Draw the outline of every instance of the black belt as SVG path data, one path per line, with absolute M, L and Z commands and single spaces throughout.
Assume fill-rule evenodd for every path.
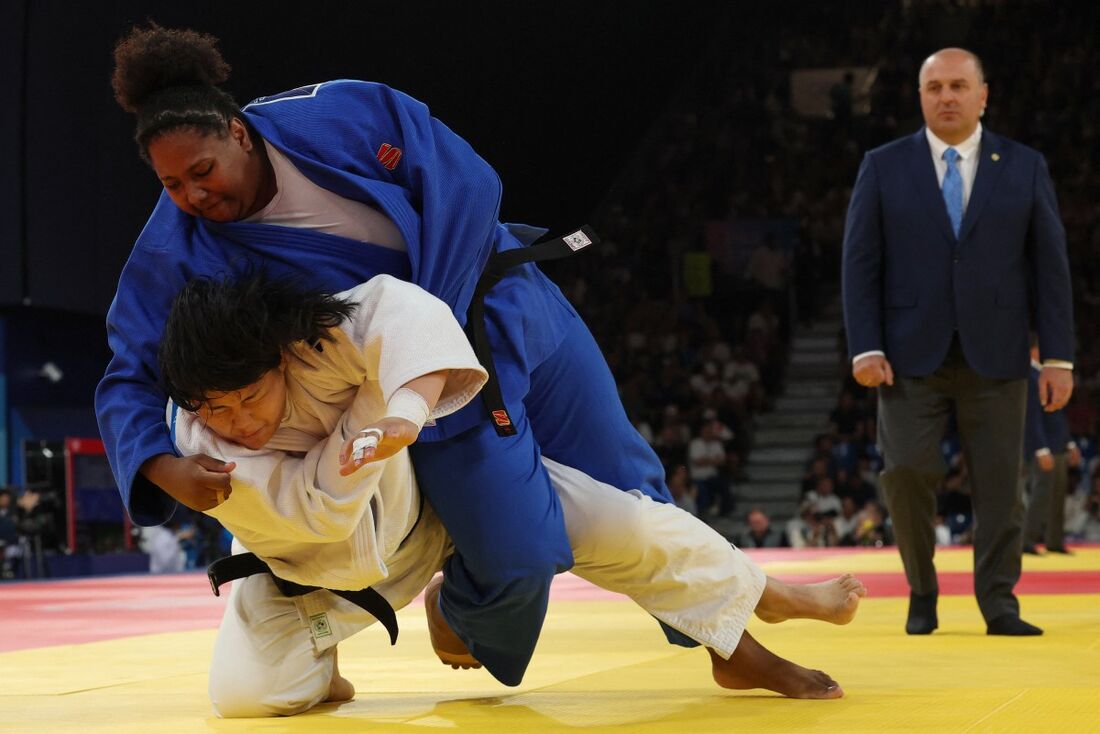
M 318 590 L 322 587 L 300 585 L 280 578 L 271 571 L 270 567 L 253 553 L 244 553 L 221 558 L 211 563 L 208 569 L 208 575 L 214 595 L 220 596 L 220 585 L 230 581 L 261 573 L 270 574 L 279 591 L 287 597 L 296 597 Z M 395 611 L 382 595 L 370 587 L 354 591 L 327 589 L 333 593 L 355 604 L 375 617 L 389 633 L 391 645 L 396 644 L 398 629 Z
M 488 373 L 488 380 L 481 391 L 482 398 L 499 436 L 504 437 L 515 435 L 516 431 L 505 404 L 495 368 L 485 322 L 485 296 L 506 274 L 508 270 L 521 264 L 562 259 L 601 240 L 590 226 L 586 225 L 568 235 L 537 243 L 530 246 L 495 253 L 488 259 L 485 269 L 477 283 L 467 314 L 467 331 L 472 345 L 479 361 Z

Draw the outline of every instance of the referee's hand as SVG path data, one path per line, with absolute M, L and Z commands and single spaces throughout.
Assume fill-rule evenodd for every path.
M 1072 394 L 1074 386 L 1072 370 L 1050 366 L 1044 366 L 1040 374 L 1038 383 L 1040 403 L 1046 412 L 1052 412 L 1062 409 L 1068 402 Z
M 893 386 L 894 382 L 894 376 L 892 368 L 889 362 L 883 355 L 868 355 L 858 359 L 853 363 L 852 372 L 854 379 L 862 386 L 872 388 L 884 384 Z

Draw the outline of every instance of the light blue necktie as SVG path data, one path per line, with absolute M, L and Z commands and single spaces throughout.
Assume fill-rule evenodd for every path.
M 958 166 L 959 154 L 957 150 L 949 147 L 944 152 L 942 157 L 948 163 L 942 186 L 942 193 L 950 220 L 956 237 L 959 235 L 963 213 L 963 183 Z

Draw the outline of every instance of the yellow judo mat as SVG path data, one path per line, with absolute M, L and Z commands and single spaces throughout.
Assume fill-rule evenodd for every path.
M 400 611 L 401 641 L 391 648 L 382 629 L 371 629 L 340 645 L 341 672 L 358 687 L 355 701 L 281 719 L 220 720 L 213 716 L 206 696 L 207 668 L 216 632 L 212 628 L 0 653 L 0 731 L 33 733 L 316 732 L 422 732 L 441 730 L 511 734 L 587 731 L 706 733 L 711 732 L 1085 732 L 1100 731 L 1100 593 L 1020 593 L 1024 618 L 1046 629 L 1039 638 L 988 637 L 972 594 L 940 596 L 938 632 L 926 637 L 909 637 L 903 631 L 907 599 L 900 596 L 868 597 L 854 622 L 843 628 L 808 620 L 769 625 L 753 620 L 749 631 L 777 654 L 832 674 L 847 694 L 836 701 L 793 701 L 765 691 L 724 691 L 711 682 L 707 652 L 668 646 L 654 621 L 622 597 L 553 599 L 537 652 L 522 686 L 507 689 L 483 671 L 454 671 L 433 657 L 420 604 Z M 758 559 L 769 573 L 787 579 L 851 571 L 869 576 L 872 594 L 892 577 L 895 595 L 901 564 L 890 550 L 807 557 L 770 553 Z M 1025 557 L 1025 575 L 1063 577 L 1071 588 L 1096 589 L 1100 576 L 1100 548 L 1078 548 L 1072 557 Z M 970 549 L 940 551 L 936 562 L 943 576 L 970 571 Z

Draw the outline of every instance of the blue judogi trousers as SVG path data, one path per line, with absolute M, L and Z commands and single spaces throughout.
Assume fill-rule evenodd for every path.
M 532 373 L 530 391 L 521 406 L 509 406 L 517 432 L 513 437 L 499 438 L 489 421 L 444 442 L 414 444 L 410 447 L 420 488 L 450 533 L 457 552 L 446 562 L 440 603 L 445 618 L 479 661 L 504 685 L 519 685 L 540 634 L 553 575 L 569 569 L 573 561 L 559 502 L 541 462 L 541 455 L 581 470 L 599 480 L 622 489 L 639 489 L 657 501 L 671 501 L 659 458 L 629 421 L 602 353 L 582 320 L 575 317 L 560 348 Z M 671 643 L 692 646 L 698 643 L 662 625 Z

